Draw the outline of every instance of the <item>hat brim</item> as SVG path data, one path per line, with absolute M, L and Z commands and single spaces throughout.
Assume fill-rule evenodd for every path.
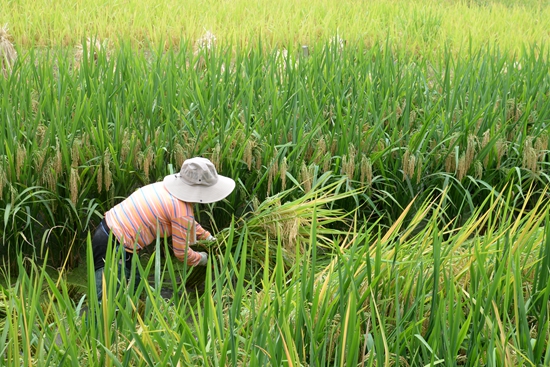
M 198 203 L 211 203 L 219 201 L 228 196 L 235 189 L 235 181 L 232 179 L 218 174 L 218 180 L 215 184 L 210 186 L 198 185 L 189 185 L 179 178 L 179 174 L 171 174 L 173 175 L 166 176 L 163 181 L 166 188 L 171 194 L 180 200 L 187 202 Z

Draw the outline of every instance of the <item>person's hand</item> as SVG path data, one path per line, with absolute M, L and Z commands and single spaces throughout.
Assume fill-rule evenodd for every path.
M 216 241 L 216 238 L 214 236 L 211 235 L 205 239 L 208 241 Z
M 198 265 L 202 266 L 206 266 L 207 264 L 208 258 L 208 254 L 205 252 L 199 252 L 200 256 L 201 254 L 201 259 L 199 260 Z

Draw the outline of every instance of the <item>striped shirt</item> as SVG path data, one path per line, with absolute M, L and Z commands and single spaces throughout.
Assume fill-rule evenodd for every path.
M 191 266 L 197 265 L 201 258 L 200 254 L 187 246 L 196 243 L 196 238 L 205 239 L 209 237 L 210 233 L 202 228 L 194 219 L 192 204 L 180 200 L 170 194 L 166 189 L 163 182 L 158 182 L 140 188 L 123 201 L 108 211 L 105 215 L 106 223 L 118 241 L 123 244 L 128 252 L 133 252 L 134 248 L 138 251 L 153 242 L 157 237 L 157 231 L 161 238 L 165 236 L 172 236 L 172 243 L 175 256 L 183 262 L 187 255 L 187 264 Z

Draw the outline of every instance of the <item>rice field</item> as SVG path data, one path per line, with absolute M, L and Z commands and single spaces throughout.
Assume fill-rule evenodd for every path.
M 157 3 L 130 1 L 86 2 L 0 1 L 0 63 L 0 201 L 2 274 L 0 284 L 0 365 L 143 366 L 147 365 L 264 366 L 550 366 L 549 306 L 550 222 L 548 186 L 550 182 L 550 82 L 548 48 L 550 5 L 545 1 L 388 1 L 250 2 L 168 1 Z M 217 243 L 196 245 L 211 254 L 207 268 L 188 268 L 170 256 L 169 239 L 160 238 L 135 264 L 149 281 L 139 284 L 140 298 L 116 289 L 116 273 L 107 277 L 104 302 L 97 301 L 90 257 L 89 236 L 106 210 L 137 188 L 178 170 L 184 159 L 200 155 L 212 160 L 221 174 L 234 178 L 238 187 L 225 201 L 196 208 L 199 222 L 217 236 Z

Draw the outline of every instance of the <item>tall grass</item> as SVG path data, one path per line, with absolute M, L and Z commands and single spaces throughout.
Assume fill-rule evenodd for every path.
M 264 49 L 261 45 L 235 53 L 232 47 L 204 47 L 197 55 L 191 46 L 152 53 L 125 47 L 119 49 L 97 48 L 94 41 L 84 44 L 78 64 L 70 50 L 29 51 L 21 54 L 8 78 L 0 78 L 1 133 L 4 143 L 0 148 L 0 213 L 4 223 L 0 231 L 4 248 L 25 247 L 42 256 L 50 244 L 58 247 L 50 256 L 60 263 L 71 245 L 82 243 L 81 235 L 94 225 L 105 210 L 139 186 L 161 179 L 172 171 L 177 171 L 184 159 L 201 154 L 213 160 L 220 172 L 237 180 L 237 188 L 226 202 L 211 207 L 202 214 L 206 227 L 227 227 L 230 212 L 240 216 L 265 199 L 296 185 L 305 194 L 329 171 L 335 180 L 348 177 L 341 191 L 365 188 L 337 205 L 349 212 L 358 209 L 367 220 L 389 226 L 412 199 L 419 196 L 419 203 L 432 195 L 434 189 L 447 190 L 445 215 L 463 222 L 480 206 L 491 192 L 513 184 L 511 204 L 520 207 L 529 188 L 538 193 L 548 184 L 548 149 L 549 87 L 547 49 L 534 46 L 515 56 L 503 53 L 497 47 L 475 50 L 460 56 L 444 51 L 437 62 L 399 52 L 388 45 L 369 48 L 335 42 L 310 50 L 308 57 L 299 52 Z
M 94 292 L 75 297 L 63 277 L 57 278 L 30 260 L 19 258 L 20 273 L 15 283 L 3 289 L 0 307 L 4 327 L 0 337 L 1 362 L 6 365 L 52 365 L 56 364 L 85 366 L 206 365 L 210 366 L 241 365 L 339 365 L 415 365 L 546 365 L 550 362 L 548 326 L 548 251 L 550 244 L 550 216 L 546 199 L 537 200 L 532 210 L 517 211 L 511 204 L 508 190 L 486 198 L 491 211 L 476 211 L 462 227 L 453 229 L 444 216 L 445 192 L 437 199 L 420 203 L 421 210 L 412 213 L 410 204 L 390 229 L 353 222 L 329 251 L 319 252 L 318 237 L 325 229 L 322 222 L 313 220 L 302 226 L 308 237 L 297 236 L 293 261 L 285 266 L 284 234 L 270 238 L 250 221 L 232 224 L 218 245 L 219 255 L 210 257 L 203 293 L 186 286 L 186 281 L 198 268 L 179 267 L 168 258 L 162 262 L 156 255 L 135 265 L 154 278 L 150 285 L 140 285 L 147 298 L 138 300 L 115 288 L 116 273 L 107 273 L 104 299 L 99 304 Z M 181 276 L 182 283 L 172 282 L 175 292 L 169 300 L 161 297 L 160 288 L 167 277 Z M 326 202 L 311 205 L 314 220 L 330 202 Z M 318 186 L 315 190 L 318 197 L 338 197 Z M 257 249 L 265 254 L 258 267 Z M 270 208 L 258 213 L 265 216 L 276 210 Z M 166 245 L 160 238 L 156 244 L 158 250 Z M 298 202 L 293 205 L 298 213 L 302 204 Z M 406 217 L 412 217 L 409 226 L 404 225 Z M 95 290 L 92 276 L 88 287 Z M 93 273 L 93 265 L 89 260 L 88 267 Z
M 0 24 L 8 23 L 12 29 L 18 44 L 23 48 L 62 46 L 73 47 L 86 37 L 92 36 L 117 41 L 122 38 L 139 47 L 150 43 L 154 45 L 178 46 L 183 38 L 195 43 L 207 32 L 213 32 L 221 44 L 253 45 L 259 40 L 269 47 L 312 45 L 337 36 L 353 43 L 360 42 L 368 46 L 390 39 L 393 43 L 410 51 L 426 55 L 447 45 L 461 53 L 470 44 L 476 48 L 496 41 L 507 51 L 519 53 L 523 45 L 549 41 L 548 28 L 550 9 L 546 1 L 534 0 L 504 0 L 436 1 L 429 0 L 401 1 L 332 1 L 326 0 L 313 2 L 301 0 L 285 1 L 263 0 L 252 3 L 244 0 L 225 1 L 171 0 L 160 2 L 131 0 L 121 1 L 89 1 L 77 4 L 67 0 L 57 1 L 53 4 L 45 0 L 3 1 Z

